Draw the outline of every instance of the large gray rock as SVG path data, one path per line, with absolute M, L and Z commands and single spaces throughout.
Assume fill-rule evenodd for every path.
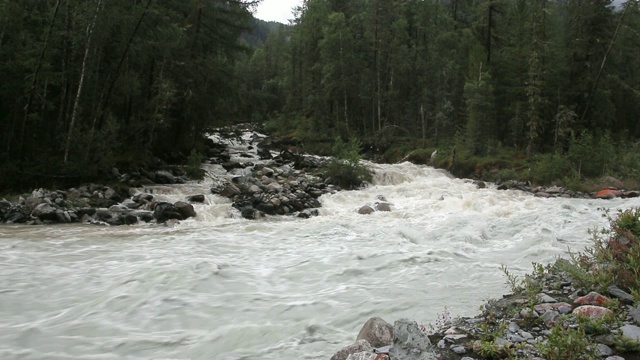
M 155 205 L 153 213 L 153 217 L 155 218 L 158 223 L 163 223 L 171 219 L 179 220 L 183 220 L 184 218 L 181 211 L 174 205 L 170 203 L 164 202 L 160 202 Z
M 343 348 L 333 355 L 329 360 L 346 360 L 349 356 L 349 355 L 358 353 L 363 352 L 372 352 L 373 350 L 372 346 L 365 340 L 359 340 L 354 343 Z
M 391 210 L 390 204 L 385 202 L 380 202 L 375 204 L 375 210 L 378 211 L 390 212 Z
M 381 347 L 393 344 L 393 326 L 382 319 L 378 317 L 373 317 L 364 324 L 357 337 L 356 340 L 365 339 L 375 348 Z
M 239 187 L 232 183 L 227 183 L 224 187 L 219 193 L 219 195 L 230 198 L 234 197 L 236 195 L 240 195 L 241 191 Z
M 372 208 L 372 207 L 368 205 L 363 205 L 358 211 L 359 214 L 367 215 L 371 214 L 376 211 Z
M 51 221 L 58 221 L 58 216 L 56 213 L 57 209 L 51 205 L 45 203 L 41 203 L 35 207 L 31 214 L 32 217 L 40 219 L 42 221 L 48 220 Z
M 194 219 L 197 215 L 194 208 L 191 204 L 181 201 L 177 201 L 174 205 L 179 211 L 182 215 L 184 220 L 191 217 L 194 217 Z
M 640 305 L 634 308 L 630 308 L 629 314 L 631 318 L 635 323 L 636 325 L 640 325 Z
M 389 353 L 391 359 L 396 360 L 434 360 L 437 358 L 428 338 L 420 329 L 416 322 L 406 319 L 400 319 L 395 322 L 393 331 L 394 335 L 394 339 L 393 346 Z
M 153 177 L 155 182 L 159 184 L 173 184 L 177 183 L 177 178 L 171 173 L 168 171 L 160 170 L 155 172 L 154 177 Z
M 623 338 L 637 342 L 640 341 L 640 327 L 633 325 L 626 325 L 619 328 L 622 333 Z

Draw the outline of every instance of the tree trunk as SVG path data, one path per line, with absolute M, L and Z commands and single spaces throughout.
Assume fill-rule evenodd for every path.
M 91 40 L 93 29 L 95 26 L 100 9 L 102 0 L 96 0 L 96 8 L 92 22 L 87 25 L 85 39 L 85 49 L 82 62 L 79 82 L 75 98 L 68 130 L 63 161 L 67 163 L 73 132 L 78 110 L 80 97 L 81 97 L 86 71 L 86 67 L 89 52 L 91 45 Z
M 598 87 L 601 76 L 609 54 L 613 47 L 628 8 L 631 6 L 629 5 L 623 7 L 624 8 L 608 47 L 603 58 L 595 80 L 595 81 L 588 98 L 587 103 L 581 117 L 581 122 L 583 123 L 585 119 L 593 99 L 595 93 Z
M 61 0 L 57 0 L 54 10 L 54 13 L 50 21 L 48 31 L 38 59 L 37 65 L 35 69 L 29 91 L 28 101 L 24 109 L 24 114 L 20 134 L 20 156 L 23 161 L 25 158 L 25 152 L 24 148 L 25 144 L 25 137 L 27 121 L 33 101 L 35 96 L 35 92 L 38 76 L 42 66 L 50 37 L 52 33 L 55 20 L 57 16 Z

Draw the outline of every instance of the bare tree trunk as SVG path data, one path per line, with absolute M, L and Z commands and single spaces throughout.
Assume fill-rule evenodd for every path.
M 421 105 L 420 108 L 421 125 L 422 131 L 422 146 L 425 147 L 426 145 L 426 123 L 425 118 L 424 105 Z
M 585 108 L 581 117 L 581 122 L 584 121 L 589 109 L 596 91 L 597 90 L 602 73 L 607 60 L 607 58 L 613 47 L 628 8 L 631 6 L 627 5 L 624 8 L 617 25 L 608 47 L 606 51 L 602 61 L 595 81 L 591 91 L 588 98 Z
M 29 92 L 28 100 L 24 110 L 24 114 L 20 134 L 20 156 L 23 160 L 25 157 L 24 150 L 25 136 L 27 121 L 33 101 L 38 77 L 40 70 L 41 70 L 48 44 L 58 12 L 60 6 L 61 0 L 57 0 L 54 10 L 54 13 L 49 24 L 49 28 L 43 45 L 39 57 L 36 68 L 34 72 Z
M 79 104 L 79 100 L 81 96 L 86 70 L 86 65 L 91 44 L 91 40 L 93 29 L 95 26 L 100 9 L 102 0 L 96 0 L 96 8 L 92 22 L 87 25 L 85 38 L 86 38 L 84 55 L 81 67 L 81 72 L 78 87 L 75 98 L 70 122 L 68 130 L 63 162 L 66 163 L 68 160 L 69 151 L 70 147 Z
M 119 77 L 120 71 L 128 54 L 131 44 L 137 33 L 139 29 L 144 18 L 148 12 L 150 6 L 153 0 L 148 0 L 148 1 L 143 12 L 138 20 L 134 29 L 119 60 L 117 67 L 107 89 L 105 97 L 104 97 L 102 109 L 106 109 L 110 100 L 112 92 L 116 82 Z M 91 138 L 97 124 L 99 130 L 102 126 L 104 115 L 100 114 L 96 125 L 95 117 L 91 130 Z

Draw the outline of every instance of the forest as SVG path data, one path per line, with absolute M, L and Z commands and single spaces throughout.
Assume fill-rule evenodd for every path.
M 269 132 L 294 139 L 308 151 L 323 151 L 337 140 L 357 140 L 374 160 L 398 161 L 410 154 L 426 157 L 437 148 L 439 165 L 466 173 L 486 171 L 478 159 L 492 159 L 490 165 L 499 165 L 503 177 L 523 176 L 512 168 L 534 169 L 539 182 L 608 174 L 637 179 L 640 161 L 640 2 L 632 0 L 616 5 L 607 0 L 304 0 L 291 24 L 266 23 L 252 19 L 251 12 L 259 1 L 235 0 L 142 1 L 4 0 L 0 2 L 0 74 L 4 80 L 0 89 L 0 145 L 0 187 L 10 188 L 48 177 L 96 177 L 115 166 L 124 167 L 161 160 L 172 164 L 199 158 L 206 128 L 249 122 L 264 125 Z

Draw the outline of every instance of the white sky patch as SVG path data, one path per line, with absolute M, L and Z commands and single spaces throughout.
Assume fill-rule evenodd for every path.
M 259 19 L 267 21 L 276 21 L 281 23 L 288 24 L 289 20 L 293 19 L 292 10 L 293 7 L 301 5 L 302 0 L 263 0 L 257 8 L 257 10 L 254 16 Z
M 267 21 L 276 21 L 288 25 L 289 21 L 293 19 L 292 8 L 302 4 L 302 0 L 263 0 L 259 5 L 254 15 L 256 18 Z M 614 0 L 612 4 L 618 7 L 627 0 Z

